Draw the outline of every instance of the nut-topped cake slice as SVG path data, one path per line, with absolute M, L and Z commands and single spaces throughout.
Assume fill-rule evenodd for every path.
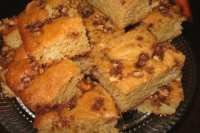
M 119 26 L 117 27 L 123 28 L 130 24 L 132 24 L 136 23 L 140 21 L 151 11 L 152 7 L 152 2 L 151 2 L 148 0 L 88 0 L 90 4 L 91 4 L 102 11 L 104 13 L 108 16 L 111 17 L 114 22 L 115 23 Z
M 40 133 L 54 133 L 52 132 L 61 133 L 67 132 L 70 133 L 75 133 L 73 132 L 80 133 L 94 133 L 92 132 L 99 133 L 117 133 L 118 131 L 115 127 L 118 117 L 118 111 L 112 98 L 100 85 L 96 85 L 93 89 L 84 93 L 79 97 L 77 97 L 77 101 L 73 101 L 73 104 L 69 103 L 70 105 L 74 105 L 69 108 L 68 104 L 56 108 L 47 112 L 37 115 L 35 120 L 34 123 L 34 127 L 39 130 L 37 131 Z
M 23 46 L 19 47 L 21 48 L 16 49 L 16 50 L 13 61 L 8 65 L 7 70 L 5 74 L 5 80 L 7 84 L 12 90 L 14 92 L 17 94 L 24 89 L 27 84 L 31 79 L 38 74 L 38 71 L 39 67 L 36 62 L 29 58 L 25 51 Z
M 137 110 L 144 113 L 152 113 L 162 115 L 171 115 L 175 113 L 177 109 L 180 104 L 184 99 L 184 94 L 182 86 L 180 79 L 173 81 L 167 85 L 161 87 L 161 89 L 153 95 L 151 96 L 147 99 L 141 104 L 138 107 L 137 105 Z
M 19 92 L 19 95 L 23 102 L 33 111 L 37 112 L 42 109 L 54 106 L 56 104 L 60 104 L 69 100 L 74 96 L 77 90 L 75 86 L 76 86 L 77 83 L 82 77 L 80 70 L 77 64 L 76 64 L 70 60 L 66 59 L 65 59 L 61 61 L 53 64 L 49 67 L 42 73 L 36 76 L 33 80 L 29 81 L 27 86 L 26 87 L 26 88 Z
M 112 21 L 110 18 L 94 7 L 89 4 L 85 1 L 83 1 L 79 6 L 78 8 L 79 12 L 81 15 L 83 19 L 83 21 L 88 32 L 88 37 L 91 45 L 96 44 L 105 40 L 111 36 L 122 33 L 124 31 L 123 29 L 119 29 Z
M 152 32 L 152 34 L 156 36 L 158 42 L 161 42 L 173 39 L 181 34 L 183 29 L 182 24 L 185 19 L 181 14 L 180 9 L 176 6 L 170 4 L 170 3 L 164 2 L 166 3 L 160 3 L 160 5 L 156 8 L 154 9 L 152 13 L 151 13 L 143 20 L 142 21 L 143 24 L 147 25 L 148 29 L 148 30 Z
M 139 27 L 134 30 L 128 32 L 123 35 L 116 38 L 111 39 L 107 42 L 101 43 L 94 49 L 91 55 L 93 59 L 94 68 L 93 72 L 100 81 L 111 95 L 112 95 L 121 111 L 126 111 L 133 108 L 141 102 L 146 98 L 158 91 L 160 86 L 167 84 L 178 77 L 181 73 L 185 58 L 183 54 L 175 49 L 171 44 L 156 44 L 155 39 L 151 33 L 147 31 L 145 27 Z
M 59 60 L 66 56 L 71 58 L 77 55 L 81 55 L 89 51 L 90 48 L 86 34 L 86 31 L 81 18 L 78 13 L 75 7 L 74 9 L 70 3 L 69 5 L 69 0 L 61 0 L 57 1 L 53 0 L 49 0 L 45 1 L 41 1 L 41 3 L 38 1 L 33 1 L 28 5 L 26 9 L 18 18 L 18 25 L 19 25 L 25 50 L 26 50 L 27 54 L 35 58 L 40 63 L 50 63 L 55 60 Z

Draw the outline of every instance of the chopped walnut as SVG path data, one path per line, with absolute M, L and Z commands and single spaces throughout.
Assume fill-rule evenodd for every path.
M 61 121 L 61 125 L 62 127 L 66 127 L 70 126 L 70 124 L 73 120 L 74 122 L 74 116 L 71 115 L 66 118 L 59 118 L 61 119 L 60 123 Z
M 63 16 L 68 16 L 68 14 L 67 10 L 68 10 L 65 6 L 61 5 L 56 8 L 57 11 L 57 15 L 55 15 L 55 18 Z
M 41 28 L 44 24 L 43 22 L 38 21 L 32 24 L 27 25 L 25 28 L 26 28 L 31 32 L 39 32 Z
M 166 103 L 167 104 L 166 102 L 167 98 L 170 94 L 170 90 L 171 91 L 169 86 L 162 86 L 159 91 L 155 93 L 155 94 L 151 96 L 152 102 L 152 104 L 159 107 L 159 105 L 160 107 L 162 103 Z
M 77 97 L 75 96 L 73 97 L 66 103 L 66 107 L 71 110 L 71 109 L 75 108 L 75 107 L 77 103 Z
M 162 44 L 158 44 L 154 47 L 153 58 L 155 56 L 159 57 L 159 59 L 163 60 L 164 58 L 165 46 Z
M 110 75 L 116 77 L 120 79 L 121 79 L 123 75 L 122 71 L 123 73 L 123 64 L 121 62 L 117 61 L 111 61 L 113 62 L 112 67 L 110 71 Z
M 168 0 L 161 0 L 160 3 L 159 8 L 158 6 L 159 11 L 163 14 L 161 15 L 167 16 L 171 16 L 170 10 L 171 4 Z
M 108 19 L 110 18 L 97 14 L 96 14 L 93 21 L 93 25 L 97 28 L 96 29 L 105 33 L 112 33 L 114 29 L 113 26 L 114 26 L 110 20 Z
M 91 16 L 94 12 L 93 8 L 91 6 L 87 5 L 85 6 L 81 7 L 83 6 L 79 6 L 79 12 L 83 18 L 87 18 Z
M 91 107 L 92 111 L 99 111 L 104 105 L 104 98 L 100 97 L 98 97 L 98 99 L 97 97 Z
M 139 56 L 138 60 L 135 65 L 137 68 L 140 68 L 145 66 L 147 62 L 150 58 L 148 54 L 146 53 L 141 53 Z
M 139 78 L 143 77 L 144 75 L 145 74 L 141 71 L 134 71 L 132 74 L 132 76 Z
M 163 96 L 164 97 L 168 97 L 170 93 L 170 87 L 168 86 L 162 86 L 160 90 L 159 91 L 159 95 Z

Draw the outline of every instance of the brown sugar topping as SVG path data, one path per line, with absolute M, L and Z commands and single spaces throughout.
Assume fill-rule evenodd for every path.
M 99 97 L 97 98 L 96 98 L 91 108 L 93 112 L 94 111 L 99 111 L 104 105 L 104 98 L 100 97 Z
M 135 65 L 136 65 L 136 67 L 140 68 L 145 66 L 147 62 L 150 58 L 148 54 L 146 53 L 141 53 L 139 56 L 138 60 Z

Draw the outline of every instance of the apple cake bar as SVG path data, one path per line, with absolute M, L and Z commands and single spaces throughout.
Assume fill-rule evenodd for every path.
M 31 110 L 36 112 L 46 107 L 51 107 L 55 105 L 56 104 L 60 104 L 69 100 L 74 96 L 77 90 L 75 86 L 76 86 L 77 82 L 82 78 L 79 67 L 73 62 L 71 60 L 65 59 L 57 63 L 55 63 L 49 67 L 42 73 L 36 76 L 35 77 L 34 79 L 29 81 L 27 87 L 23 90 L 18 93 L 20 97 L 27 107 L 29 107 Z
M 93 74 L 97 77 L 107 90 L 111 94 L 115 100 L 120 110 L 123 112 L 133 108 L 140 103 L 146 98 L 158 91 L 160 86 L 165 85 L 175 79 L 181 74 L 181 70 L 184 64 L 185 57 L 182 53 L 175 49 L 172 45 L 167 42 L 163 44 L 160 43 L 158 44 L 155 43 L 155 38 L 143 27 L 139 27 L 136 29 L 128 32 L 121 36 L 111 39 L 105 43 L 101 43 L 95 47 L 92 53 L 91 52 L 91 56 L 93 63 Z
M 153 95 L 151 96 L 147 99 L 141 104 L 138 107 L 137 105 L 137 110 L 144 113 L 152 113 L 162 115 L 171 115 L 175 113 L 177 109 L 180 104 L 184 99 L 184 93 L 182 87 L 182 85 L 180 79 L 178 79 L 169 83 L 168 85 L 162 86 L 160 90 Z
M 113 21 L 118 27 L 123 28 L 129 25 L 130 24 L 134 24 L 140 21 L 150 13 L 152 9 L 152 5 L 151 4 L 155 1 L 150 2 L 149 0 L 88 0 L 89 3 L 94 6 L 100 10 L 108 16 L 112 18 Z
M 156 37 L 158 42 L 163 42 L 168 40 L 173 39 L 181 34 L 183 29 L 182 24 L 185 19 L 182 15 L 181 16 L 180 10 L 177 6 L 160 4 L 161 5 L 154 9 L 152 13 L 151 13 L 144 19 L 142 21 L 143 24 L 147 25 L 149 32 L 150 30 L 155 37 Z
M 78 14 L 76 9 L 69 6 L 70 4 L 66 2 L 70 0 L 61 0 L 57 1 L 53 0 L 49 0 L 45 1 L 32 1 L 26 8 L 24 12 L 19 15 L 18 20 L 18 24 L 20 28 L 20 32 L 22 36 L 24 47 L 28 55 L 33 57 L 42 64 L 49 63 L 55 60 L 60 60 L 66 56 L 70 58 L 77 55 L 81 55 L 89 51 L 90 48 L 86 34 L 85 26 L 83 24 L 82 19 Z
M 37 128 L 39 133 L 66 133 L 64 132 L 71 133 L 101 133 L 117 133 L 118 131 L 115 127 L 118 117 L 118 111 L 112 98 L 100 85 L 96 85 L 93 89 L 86 92 L 77 98 L 73 104 L 70 103 L 71 107 L 67 105 L 55 108 L 52 110 L 38 114 L 34 122 L 34 127 Z

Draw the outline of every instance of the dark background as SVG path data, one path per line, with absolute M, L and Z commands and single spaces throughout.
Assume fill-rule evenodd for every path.
M 192 22 L 185 23 L 184 26 L 184 33 L 186 38 L 190 43 L 195 56 L 198 70 L 198 76 L 197 83 L 198 83 L 196 92 L 192 102 L 185 116 L 184 117 L 175 127 L 170 133 L 190 133 L 188 132 L 195 133 L 200 133 L 200 85 L 200 1 L 198 0 L 189 0 L 192 8 L 193 19 Z M 0 3 L 0 18 L 11 16 L 12 16 L 19 13 L 24 7 L 28 1 L 29 0 L 1 0 Z M 4 128 L 0 125 L 0 133 L 7 133 Z

